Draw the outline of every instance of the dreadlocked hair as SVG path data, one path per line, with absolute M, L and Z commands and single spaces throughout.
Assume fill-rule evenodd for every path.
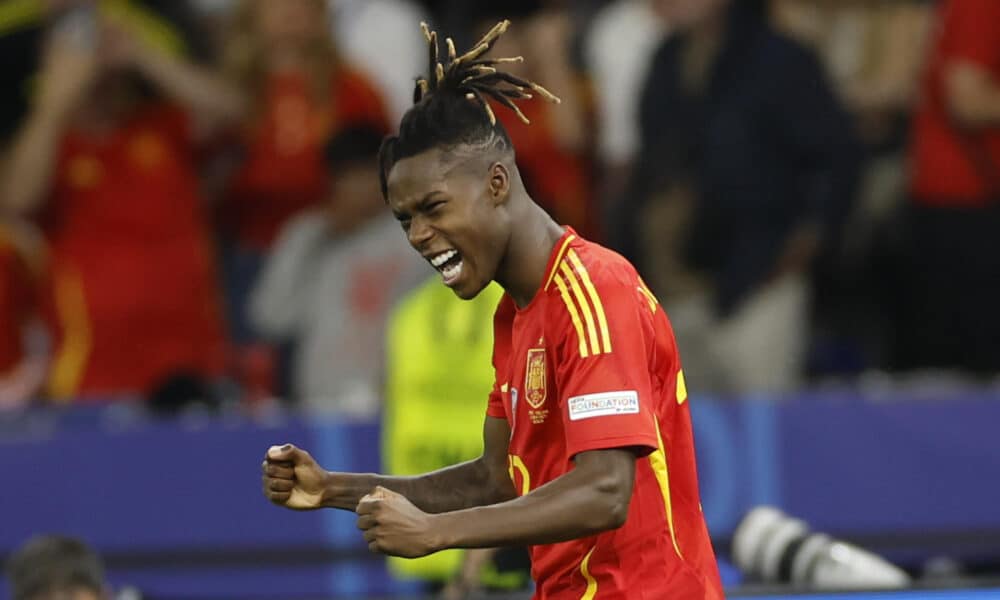
M 503 20 L 493 27 L 466 53 L 458 56 L 453 40 L 446 37 L 447 56 L 444 63 L 441 59 L 437 33 L 429 29 L 426 23 L 419 24 L 430 49 L 427 75 L 416 80 L 412 106 L 402 118 L 399 135 L 386 137 L 379 150 L 380 183 L 383 197 L 387 199 L 388 174 L 396 162 L 433 148 L 449 149 L 468 145 L 474 151 L 497 150 L 508 151 L 513 148 L 508 134 L 496 117 L 491 100 L 511 110 L 526 124 L 530 122 L 515 101 L 532 98 L 535 93 L 553 104 L 561 100 L 540 85 L 500 70 L 500 64 L 523 62 L 523 57 L 483 58 L 510 25 L 510 20 Z

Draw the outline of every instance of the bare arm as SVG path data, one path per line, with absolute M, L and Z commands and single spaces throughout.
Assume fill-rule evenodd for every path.
M 308 454 L 291 446 L 270 449 L 264 464 L 264 493 L 273 503 L 293 509 L 337 508 L 354 511 L 362 498 L 378 486 L 400 493 L 426 513 L 440 513 L 501 502 L 514 497 L 515 492 L 506 472 L 507 448 L 510 432 L 506 420 L 487 416 L 484 426 L 484 453 L 480 458 L 422 475 L 410 477 L 395 477 L 382 475 L 329 472 L 322 470 Z
M 15 136 L 4 158 L 0 179 L 6 189 L 1 202 L 4 211 L 21 215 L 33 212 L 39 208 L 50 188 L 53 178 L 58 149 L 63 130 L 63 122 L 60 116 L 47 111 L 36 110 L 29 115 Z
M 619 527 L 625 522 L 633 488 L 636 457 L 628 448 L 586 452 L 576 456 L 573 470 L 521 497 L 496 504 L 433 515 L 423 513 L 400 494 L 378 488 L 358 505 L 358 523 L 372 551 L 406 557 L 417 557 L 448 548 L 472 548 L 548 544 L 581 538 Z
M 438 544 L 442 548 L 481 548 L 498 546 L 548 544 L 584 537 L 619 527 L 625 522 L 632 493 L 636 458 L 629 449 L 588 451 L 577 456 L 573 470 L 521 497 L 498 504 L 471 508 L 439 515 L 435 518 L 435 528 L 442 536 Z
M 1000 125 L 1000 85 L 984 67 L 970 61 L 956 60 L 945 67 L 945 94 L 951 114 L 962 124 L 972 128 L 987 127 Z
M 250 103 L 243 92 L 222 77 L 185 59 L 170 54 L 141 41 L 126 24 L 112 20 L 104 25 L 104 35 L 115 61 L 134 66 L 166 94 L 189 109 L 197 117 L 199 126 L 208 127 L 235 122 L 245 117 Z
M 56 35 L 48 42 L 39 77 L 39 92 L 28 115 L 5 152 L 0 169 L 0 178 L 5 191 L 0 197 L 0 210 L 21 215 L 37 210 L 44 200 L 52 184 L 60 142 L 69 119 L 95 78 L 97 66 L 93 53 L 81 49 L 64 33 Z

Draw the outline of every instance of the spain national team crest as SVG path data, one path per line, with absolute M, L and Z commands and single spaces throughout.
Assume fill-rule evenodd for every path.
M 524 397 L 529 407 L 529 418 L 533 424 L 539 424 L 545 421 L 549 411 L 542 407 L 545 402 L 547 394 L 546 350 L 542 348 L 528 349 L 524 391 Z
M 539 409 L 546 399 L 546 352 L 544 348 L 539 349 L 528 349 L 527 363 L 524 390 L 526 400 L 531 407 L 535 409 Z

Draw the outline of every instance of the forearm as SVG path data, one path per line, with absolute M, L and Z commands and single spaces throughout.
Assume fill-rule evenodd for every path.
M 40 206 L 49 190 L 52 182 L 59 144 L 62 136 L 64 119 L 53 111 L 41 109 L 36 109 L 28 118 L 15 138 L 3 160 L 2 173 L 0 177 L 5 188 L 0 208 L 7 212 L 21 215 L 32 212 Z
M 502 502 L 515 496 L 514 491 L 508 479 L 503 481 L 487 467 L 481 458 L 420 475 L 405 477 L 373 474 L 329 473 L 323 503 L 324 507 L 354 510 L 363 496 L 369 493 L 378 485 L 400 493 L 425 512 L 435 514 Z
M 136 54 L 136 63 L 139 69 L 167 94 L 177 101 L 183 104 L 196 114 L 216 123 L 233 123 L 243 118 L 248 110 L 248 100 L 240 90 L 212 72 L 154 49 L 147 48 Z
M 589 536 L 623 525 L 631 495 L 631 485 L 624 494 L 620 482 L 613 474 L 601 475 L 575 470 L 538 488 L 525 496 L 497 504 L 450 512 L 435 516 L 435 529 L 441 537 L 435 544 L 441 548 L 479 548 L 544 544 L 550 544 Z

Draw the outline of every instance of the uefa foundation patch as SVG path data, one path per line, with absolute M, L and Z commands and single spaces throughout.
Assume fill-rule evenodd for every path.
M 568 403 L 570 420 L 575 421 L 595 417 L 629 414 L 636 414 L 640 412 L 638 395 L 636 391 L 617 391 L 578 396 L 569 398 Z

